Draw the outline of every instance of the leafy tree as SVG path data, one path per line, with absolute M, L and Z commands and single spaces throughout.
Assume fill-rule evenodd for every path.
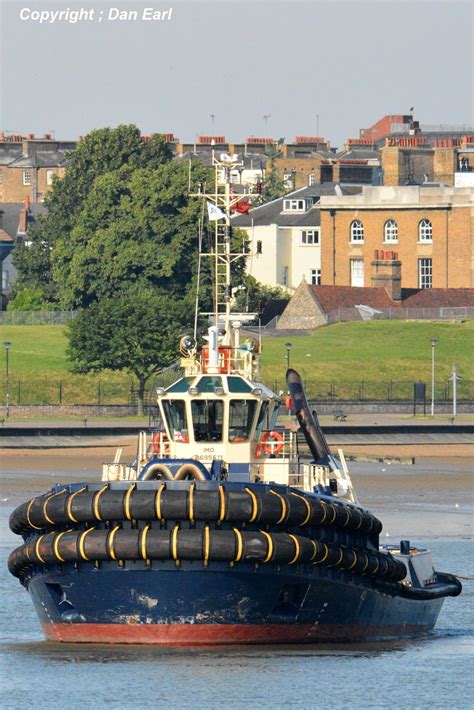
M 68 325 L 69 343 L 68 356 L 75 362 L 74 371 L 84 373 L 108 369 L 116 371 L 125 370 L 135 376 L 138 382 L 138 414 L 143 414 L 144 393 L 147 381 L 163 367 L 173 362 L 177 356 L 179 338 L 186 326 L 192 327 L 193 317 L 189 301 L 160 296 L 153 289 L 136 286 L 119 292 L 113 297 L 107 297 L 79 311 L 75 319 Z
M 27 287 L 42 288 L 46 298 L 53 301 L 59 299 L 58 284 L 54 279 L 51 260 L 53 247 L 62 240 L 66 240 L 76 224 L 95 180 L 102 175 L 121 170 L 126 166 L 131 170 L 143 168 L 155 169 L 171 159 L 171 153 L 162 136 L 156 134 L 147 141 L 142 140 L 139 129 L 132 125 L 122 125 L 115 128 L 105 128 L 93 131 L 82 141 L 78 144 L 77 150 L 69 155 L 70 162 L 63 178 L 55 180 L 52 189 L 45 198 L 45 204 L 49 212 L 39 218 L 39 233 L 29 234 L 30 247 L 19 246 L 15 250 L 15 264 L 18 270 L 16 289 Z
M 178 297 L 189 290 L 195 277 L 198 246 L 197 229 L 201 206 L 197 200 L 190 200 L 188 196 L 188 166 L 174 162 L 164 164 L 155 169 L 143 168 L 132 170 L 127 166 L 99 177 L 95 180 L 74 227 L 70 233 L 58 239 L 52 253 L 53 273 L 58 284 L 61 301 L 69 308 L 86 307 L 95 301 L 112 295 L 126 286 L 138 283 L 144 286 L 153 286 L 159 292 Z M 197 163 L 192 171 L 196 181 L 207 179 L 208 171 Z
M 8 305 L 8 311 L 39 311 L 50 310 L 54 306 L 45 297 L 44 293 L 41 288 L 25 288 L 18 291 L 17 292 L 13 299 L 11 299 Z
M 240 290 L 237 294 L 236 299 L 236 305 L 239 310 L 246 311 L 253 313 L 261 314 L 270 300 L 288 299 L 288 292 L 284 289 L 278 286 L 274 287 L 263 284 L 257 281 L 254 277 L 247 275 L 243 282 L 244 289 Z

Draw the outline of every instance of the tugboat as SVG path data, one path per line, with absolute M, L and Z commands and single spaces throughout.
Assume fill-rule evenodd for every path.
M 251 315 L 232 312 L 231 263 L 243 255 L 231 252 L 230 212 L 245 196 L 231 194 L 229 172 L 237 163 L 229 155 L 213 156 L 217 184 L 210 195 L 201 187 L 197 195 L 208 202 L 209 216 L 214 223 L 214 309 L 203 345 L 198 349 L 197 333 L 180 339 L 182 376 L 169 386 L 155 391 L 162 425 L 139 433 L 136 460 L 128 465 L 117 460 L 103 467 L 102 482 L 55 485 L 51 490 L 20 505 L 10 516 L 10 528 L 25 541 L 9 556 L 8 567 L 30 593 L 46 638 L 53 641 L 187 645 L 349 642 L 406 638 L 433 629 L 445 596 L 459 595 L 462 586 L 454 576 L 435 571 L 430 552 L 401 541 L 398 547 L 379 546 L 382 523 L 358 502 L 342 451 L 337 458 L 330 452 L 316 415 L 309 408 L 298 372 L 289 368 L 286 377 L 293 410 L 312 456 L 300 454 L 296 429 L 277 427 L 280 397 L 259 380 L 260 342 L 241 335 L 242 327 Z

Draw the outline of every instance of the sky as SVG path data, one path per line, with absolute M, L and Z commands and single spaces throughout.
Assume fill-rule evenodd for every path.
M 450 0 L 438 2 L 430 0 L 314 0 L 305 3 L 298 0 L 221 0 L 214 2 L 191 0 L 83 2 L 22 0 L 1 0 L 0 130 L 40 135 L 54 131 L 55 138 L 74 139 L 92 129 L 134 122 L 144 133 L 171 132 L 183 142 L 192 142 L 196 135 L 224 135 L 232 143 L 250 136 L 293 139 L 297 135 L 323 135 L 337 147 L 386 114 L 408 113 L 414 105 L 414 117 L 423 124 L 473 124 L 473 1 Z M 172 11 L 170 20 L 144 20 L 143 8 Z M 66 10 L 82 10 L 86 18 L 70 23 Z M 115 20 L 118 11 L 137 12 L 137 19 Z M 34 18 L 45 12 L 45 22 Z

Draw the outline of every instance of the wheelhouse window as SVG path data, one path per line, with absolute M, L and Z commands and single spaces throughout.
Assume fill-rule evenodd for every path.
M 429 219 L 424 219 L 420 221 L 418 231 L 418 238 L 420 242 L 432 242 L 433 235 L 432 232 L 432 224 Z
M 285 199 L 283 202 L 283 211 L 305 211 L 305 200 L 299 199 Z
M 432 288 L 432 258 L 423 258 L 418 260 L 418 274 L 419 288 L 421 289 Z
M 186 416 L 185 405 L 184 400 L 171 400 L 163 399 L 163 408 L 171 439 L 178 442 L 180 441 L 185 442 L 189 441 L 189 435 Z
M 385 222 L 384 229 L 384 242 L 398 242 L 398 226 L 396 220 L 390 219 Z
M 250 435 L 256 408 L 256 400 L 230 400 L 229 423 L 229 441 L 236 443 L 247 441 Z
M 364 241 L 364 228 L 363 223 L 359 220 L 355 220 L 351 223 L 350 230 L 350 238 L 351 242 L 359 242 L 359 243 Z
M 319 245 L 319 230 L 314 229 L 312 230 L 301 230 L 301 244 L 306 246 L 309 245 Z
M 222 441 L 223 435 L 223 416 L 224 406 L 222 400 L 192 400 L 191 406 L 194 435 L 196 442 L 218 442 Z
M 269 407 L 268 402 L 262 402 L 262 405 L 259 414 L 256 427 L 256 433 L 260 433 L 264 429 L 268 429 L 270 425 L 268 418 L 268 409 Z

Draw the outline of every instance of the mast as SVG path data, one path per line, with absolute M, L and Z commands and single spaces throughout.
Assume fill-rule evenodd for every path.
M 231 269 L 234 262 L 249 255 L 243 250 L 233 250 L 232 245 L 231 210 L 239 202 L 253 196 L 250 192 L 233 195 L 231 191 L 231 170 L 243 168 L 243 162 L 239 161 L 237 155 L 222 153 L 217 158 L 213 149 L 212 154 L 212 163 L 215 175 L 214 192 L 200 192 L 190 195 L 206 201 L 208 206 L 209 220 L 214 222 L 214 236 L 212 250 L 201 255 L 212 258 L 214 269 L 213 298 L 213 311 L 202 314 L 212 317 L 213 323 L 209 329 L 207 338 L 209 345 L 209 372 L 218 370 L 217 362 L 219 347 L 224 346 L 232 349 L 232 371 L 242 370 L 238 365 L 238 353 L 240 342 L 239 329 L 242 322 L 254 320 L 256 313 L 232 313 L 232 302 Z M 252 373 L 247 366 L 243 369 L 249 377 Z

